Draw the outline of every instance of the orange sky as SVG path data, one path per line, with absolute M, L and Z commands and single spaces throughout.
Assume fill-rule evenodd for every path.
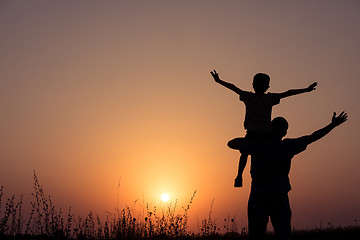
M 136 201 L 160 204 L 160 193 L 167 192 L 185 206 L 196 189 L 197 193 L 191 211 L 194 220 L 205 218 L 214 197 L 214 214 L 220 224 L 227 215 L 236 215 L 241 224 L 246 224 L 246 208 L 250 185 L 249 166 L 245 169 L 244 189 L 235 189 L 232 182 L 236 174 L 239 154 L 226 148 L 227 141 L 233 137 L 246 135 L 243 127 L 244 107 L 235 94 L 215 83 L 209 72 L 216 68 L 221 78 L 249 91 L 253 75 L 258 72 L 266 72 L 271 76 L 270 92 L 281 92 L 291 88 L 302 88 L 317 80 L 318 89 L 311 93 L 285 99 L 273 109 L 273 116 L 285 116 L 290 124 L 288 138 L 309 134 L 329 123 L 333 111 L 348 111 L 349 121 L 318 142 L 308 147 L 307 151 L 294 158 L 290 175 L 293 188 L 290 194 L 294 226 L 299 228 L 319 226 L 320 222 L 332 221 L 336 225 L 350 225 L 360 218 L 359 159 L 357 155 L 359 130 L 360 48 L 359 14 L 360 4 L 355 1 L 318 1 L 311 3 L 280 1 L 198 1 L 75 1 L 59 2 L 37 1 L 0 1 L 0 114 L 0 183 L 8 194 L 29 195 L 32 190 L 32 171 L 36 170 L 40 181 L 59 207 L 71 206 L 77 212 L 93 211 L 100 213 L 116 208 L 118 185 L 120 177 L 119 204 L 134 206 Z

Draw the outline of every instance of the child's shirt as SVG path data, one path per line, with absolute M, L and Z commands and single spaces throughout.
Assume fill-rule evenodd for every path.
M 274 93 L 256 94 L 252 92 L 243 91 L 240 95 L 240 101 L 243 101 L 246 107 L 244 127 L 247 131 L 259 131 L 264 132 L 271 131 L 271 118 L 272 106 L 276 105 L 280 103 L 280 98 L 279 94 Z

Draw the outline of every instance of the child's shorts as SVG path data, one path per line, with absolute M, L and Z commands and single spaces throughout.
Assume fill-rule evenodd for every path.
M 245 137 L 246 140 L 250 140 L 260 141 L 269 140 L 272 136 L 272 132 L 270 131 L 264 132 L 266 131 L 255 131 L 247 130 L 247 133 Z

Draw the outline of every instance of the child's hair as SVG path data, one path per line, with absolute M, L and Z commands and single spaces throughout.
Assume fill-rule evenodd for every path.
M 253 87 L 256 93 L 257 92 L 264 92 L 269 88 L 270 78 L 267 74 L 263 73 L 258 73 L 254 76 L 253 81 Z

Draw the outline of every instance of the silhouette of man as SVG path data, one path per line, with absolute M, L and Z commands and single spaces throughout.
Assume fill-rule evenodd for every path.
M 251 186 L 251 190 L 248 203 L 248 222 L 249 236 L 250 240 L 256 239 L 264 239 L 267 227 L 268 219 L 270 217 L 275 233 L 279 239 L 290 239 L 291 231 L 291 211 L 289 202 L 288 193 L 291 189 L 289 178 L 289 173 L 291 165 L 291 159 L 297 154 L 305 150 L 308 145 L 320 139 L 326 135 L 332 130 L 347 120 L 347 114 L 343 112 L 338 116 L 334 113 L 331 123 L 309 135 L 291 139 L 282 139 L 287 133 L 288 123 L 284 118 L 278 117 L 272 120 L 273 136 L 271 140 L 252 142 L 247 141 L 243 138 L 236 138 L 228 142 L 228 146 L 233 149 L 239 150 L 242 154 L 247 154 L 251 155 L 251 170 L 250 170 L 252 181 Z

